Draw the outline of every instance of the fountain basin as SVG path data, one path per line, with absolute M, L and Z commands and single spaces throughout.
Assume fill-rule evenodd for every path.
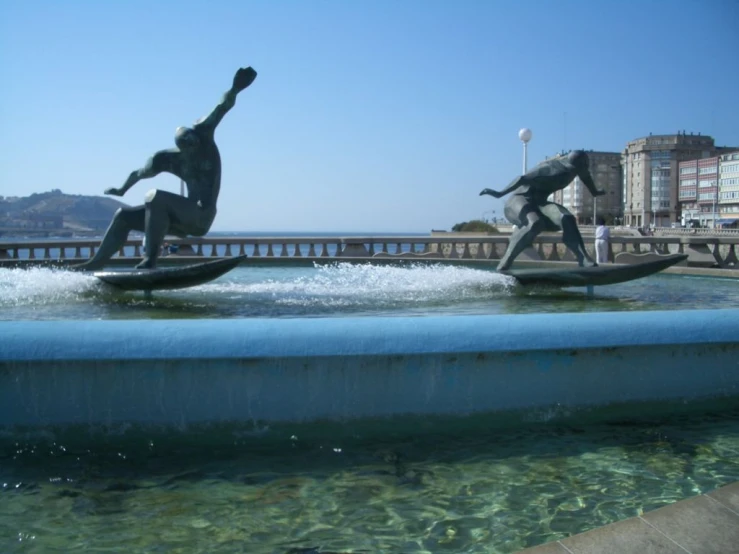
M 16 426 L 145 424 L 174 425 L 225 422 L 298 422 L 341 421 L 407 415 L 456 416 L 554 406 L 575 407 L 739 395 L 739 309 L 640 312 L 432 317 L 410 317 L 190 320 L 57 321 L 0 321 L 0 427 Z

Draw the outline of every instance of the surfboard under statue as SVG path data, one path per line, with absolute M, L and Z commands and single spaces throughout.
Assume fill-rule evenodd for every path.
M 206 283 L 223 275 L 236 267 L 246 256 L 239 256 L 181 267 L 174 266 L 150 269 L 112 270 L 93 272 L 95 277 L 108 284 L 124 290 L 140 290 L 147 291 L 186 288 Z
M 522 285 L 578 286 L 597 286 L 621 283 L 648 276 L 663 270 L 687 259 L 687 254 L 674 254 L 676 255 L 665 256 L 661 259 L 635 264 L 613 265 L 603 265 L 595 267 L 579 267 L 572 269 L 525 269 L 500 271 L 499 273 L 513 277 Z

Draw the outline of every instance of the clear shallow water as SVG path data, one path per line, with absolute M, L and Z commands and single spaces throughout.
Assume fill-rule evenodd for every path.
M 264 443 L 270 431 L 256 437 L 252 429 L 229 429 L 230 441 L 168 440 L 168 436 L 144 434 L 125 443 L 114 436 L 79 447 L 57 441 L 51 433 L 44 439 L 0 438 L 0 552 L 186 552 L 313 553 L 317 552 L 428 553 L 455 552 L 506 553 L 580 532 L 711 490 L 739 479 L 739 405 L 735 399 L 714 413 L 703 410 L 642 419 L 620 418 L 586 424 L 577 413 L 561 421 L 548 421 L 545 413 L 530 414 L 538 423 L 501 428 L 481 422 L 464 427 L 475 432 L 430 432 L 377 439 L 304 437 L 299 433 Z
M 595 298 L 588 298 L 582 289 L 535 289 L 519 287 L 509 278 L 484 269 L 445 265 L 386 266 L 363 264 L 336 263 L 314 267 L 241 267 L 208 284 L 184 290 L 156 292 L 152 300 L 145 299 L 142 293 L 119 292 L 104 285 L 92 277 L 66 271 L 43 268 L 23 269 L 0 269 L 0 320 L 39 319 L 202 318 L 254 317 L 402 316 L 602 311 L 720 308 L 739 304 L 739 280 L 659 275 L 622 284 L 596 288 Z
M 658 419 L 607 423 L 553 422 L 547 414 L 532 414 L 535 424 L 502 427 L 462 426 L 462 431 L 362 439 L 335 434 L 336 439 L 305 438 L 301 431 L 266 442 L 274 430 L 242 428 L 226 431 L 231 440 L 174 440 L 160 433 L 124 440 L 116 433 L 103 440 L 75 442 L 50 432 L 32 438 L 0 435 L 0 552 L 234 552 L 314 554 L 318 552 L 512 552 L 622 519 L 739 480 L 739 408 L 735 402 L 726 410 Z M 381 266 L 338 264 L 318 267 L 243 267 L 208 285 L 182 291 L 160 292 L 151 301 L 138 294 L 114 292 L 85 275 L 46 269 L 16 270 L 0 269 L 0 320 L 55 319 L 401 316 L 717 308 L 737 305 L 739 281 L 660 275 L 620 285 L 597 288 L 595 299 L 578 290 L 523 289 L 491 271 L 451 265 Z

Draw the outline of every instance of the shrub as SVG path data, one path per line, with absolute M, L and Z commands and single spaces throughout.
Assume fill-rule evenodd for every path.
M 498 233 L 498 229 L 494 226 L 482 220 L 472 220 L 472 221 L 455 224 L 452 228 L 452 232 L 467 232 L 490 233 Z

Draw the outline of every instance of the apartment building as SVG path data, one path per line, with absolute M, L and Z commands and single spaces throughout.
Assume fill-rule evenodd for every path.
M 554 201 L 564 206 L 575 216 L 579 224 L 594 224 L 598 217 L 603 217 L 610 224 L 622 223 L 622 200 L 621 185 L 622 179 L 621 156 L 620 152 L 609 152 L 587 151 L 591 174 L 597 187 L 606 190 L 606 195 L 594 198 L 578 177 L 564 189 L 556 192 L 553 196 Z
M 718 205 L 718 178 L 719 158 L 715 156 L 708 158 L 685 161 L 678 164 L 679 177 L 678 192 L 678 199 L 680 211 L 682 215 L 680 223 L 684 226 L 690 226 L 696 224 L 702 227 L 714 227 L 719 218 Z
M 681 223 L 681 203 L 679 199 L 679 162 L 709 158 L 715 155 L 716 150 L 713 137 L 683 132 L 672 135 L 650 135 L 629 142 L 621 155 L 622 177 L 622 194 L 624 210 L 624 224 L 636 227 L 655 226 L 668 226 L 676 222 Z M 700 206 L 706 206 L 707 202 L 685 197 L 685 204 L 696 204 L 695 210 Z M 690 189 L 687 182 L 684 190 Z
M 725 153 L 719 156 L 718 167 L 719 182 L 718 187 L 719 220 L 718 223 L 725 226 L 730 225 L 734 226 L 739 224 L 739 150 L 731 152 Z

